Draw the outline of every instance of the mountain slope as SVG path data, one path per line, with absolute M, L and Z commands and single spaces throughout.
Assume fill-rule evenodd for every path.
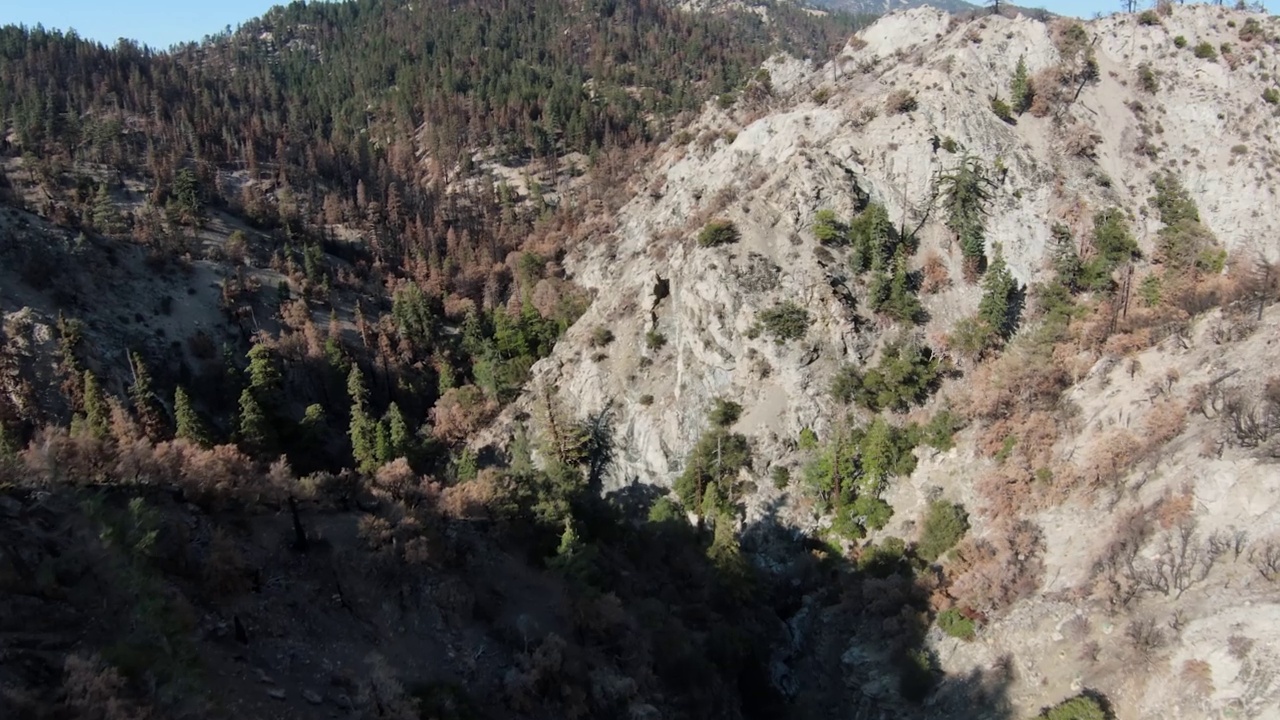
M 1264 480 L 1275 468 L 1226 431 L 1223 466 L 1198 459 L 1195 448 L 1225 432 L 1216 420 L 1151 430 L 1179 414 L 1223 372 L 1247 379 L 1237 392 L 1258 393 L 1269 376 L 1263 348 L 1275 336 L 1274 310 L 1248 321 L 1246 307 L 1269 261 L 1280 259 L 1274 198 L 1276 18 L 1189 6 L 1148 26 L 1125 14 L 1085 24 L 985 17 L 959 23 L 928 8 L 892 15 L 861 32 L 835 62 L 817 67 L 789 61 L 769 63 L 774 97 L 710 109 L 631 186 L 639 193 L 623 210 L 611 241 L 582 246 L 566 259 L 572 276 L 597 292 L 596 300 L 552 355 L 533 369 L 532 387 L 557 388 L 567 405 L 589 413 L 608 407 L 616 419 L 618 448 L 613 487 L 652 483 L 660 494 L 674 485 L 692 515 L 716 516 L 680 488 L 716 427 L 707 418 L 722 397 L 742 406 L 729 431 L 744 434 L 753 450 L 749 468 L 715 482 L 746 514 L 830 538 L 835 529 L 811 483 L 825 460 L 814 451 L 874 417 L 835 400 L 831 383 L 848 363 L 865 375 L 884 360 L 887 339 L 906 336 L 944 353 L 958 371 L 940 393 L 974 423 L 948 455 L 919 450 L 920 464 L 884 491 L 895 517 L 884 534 L 914 535 L 935 487 L 970 510 L 975 536 L 949 575 L 957 583 L 936 607 L 956 606 L 988 623 L 986 652 L 951 641 L 947 668 L 987 667 L 1004 647 L 1028 678 L 1013 689 L 1025 710 L 1068 695 L 1072 679 L 1045 668 L 1054 664 L 1051 629 L 997 617 L 1013 602 L 1013 616 L 1090 617 L 1109 628 L 1176 609 L 1198 624 L 1183 645 L 1164 632 L 1160 649 L 1133 650 L 1121 640 L 1083 636 L 1078 643 L 1103 643 L 1103 665 L 1085 664 L 1087 681 L 1136 714 L 1170 712 L 1173 701 L 1155 697 L 1166 676 L 1108 675 L 1137 653 L 1198 663 L 1206 652 L 1226 652 L 1226 619 L 1245 617 L 1256 633 L 1268 620 L 1246 608 L 1276 591 L 1243 557 L 1266 550 L 1276 527 Z M 1224 501 L 1179 517 L 1200 522 L 1193 544 L 1247 527 L 1258 544 L 1230 568 L 1214 570 L 1214 583 L 1245 584 L 1231 601 L 1202 588 L 1167 606 L 1144 590 L 1118 611 L 1094 585 L 1107 550 L 1101 537 L 1066 537 L 1080 513 L 1096 514 L 1091 526 L 1121 526 L 1125 512 L 1150 513 L 1186 493 L 1213 493 Z M 965 261 L 935 197 L 939 182 L 969 152 L 996 177 L 986 224 L 987 257 L 998 242 L 1015 279 L 1027 286 L 1024 329 L 999 362 L 976 363 L 952 330 L 978 309 L 983 287 L 964 281 Z M 927 320 L 919 329 L 872 309 L 871 288 L 849 269 L 848 250 L 815 241 L 814 217 L 826 208 L 847 219 L 870 203 L 881 205 L 894 226 L 919 229 L 913 270 L 949 278 L 922 297 Z M 1066 239 L 1087 262 L 1102 246 L 1109 211 L 1123 214 L 1141 253 L 1131 279 L 1103 277 L 1096 292 L 1080 294 L 1063 330 L 1047 295 L 1063 277 L 1050 266 Z M 1199 252 L 1224 252 L 1229 271 L 1188 282 L 1172 252 L 1186 237 L 1171 231 L 1169 171 L 1179 180 L 1196 218 L 1212 232 Z M 1278 701 L 1268 681 L 1214 662 L 1213 691 L 1197 701 L 1216 708 L 1249 686 L 1251 716 L 1264 717 Z M 1042 99 L 1029 112 L 1002 121 L 989 98 L 1006 98 L 1020 56 Z M 1205 373 L 1187 351 L 1236 326 L 1252 341 Z M 1093 423 L 1113 416 L 1184 451 L 1163 459 L 1124 433 L 1092 431 Z M 795 339 L 773 340 L 764 319 L 791 302 L 809 318 Z M 733 222 L 738 238 L 722 246 L 702 247 L 695 239 L 715 217 Z M 1046 386 L 1043 397 L 1010 395 L 1006 381 Z M 1132 379 L 1096 381 L 1131 355 Z M 874 657 L 846 666 L 874 686 Z M 1004 559 L 1011 542 L 1026 542 L 1027 566 Z M 1012 595 L 994 601 L 976 588 L 1006 582 Z M 985 577 L 984 555 L 1006 567 L 1012 578 Z M 509 412 L 537 416 L 538 389 Z M 1161 558 L 1154 529 L 1139 542 L 1142 552 Z M 603 328 L 617 340 L 601 349 L 589 340 Z M 1147 410 L 1168 395 L 1167 418 Z M 1131 489 L 1113 500 L 1098 484 Z M 766 553 L 773 541 L 761 535 L 751 547 Z M 1115 382 L 1126 390 L 1102 390 L 1089 382 Z M 1250 661 L 1269 668 L 1276 658 L 1268 654 Z M 893 422 L 930 417 L 920 410 Z

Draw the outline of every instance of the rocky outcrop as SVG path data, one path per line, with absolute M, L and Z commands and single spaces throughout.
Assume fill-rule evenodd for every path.
M 858 307 L 843 265 L 814 240 L 810 227 L 816 210 L 828 207 L 847 217 L 867 196 L 885 205 L 894 221 L 920 230 L 921 252 L 940 251 L 953 278 L 960 277 L 959 252 L 931 206 L 936 176 L 966 152 L 979 156 L 1000 178 L 987 236 L 1001 243 L 1014 274 L 1025 283 L 1042 272 L 1052 219 L 1083 233 L 1095 208 L 1121 206 L 1135 217 L 1143 246 L 1150 248 L 1157 225 L 1146 209 L 1152 172 L 1178 168 L 1210 225 L 1229 249 L 1280 254 L 1276 245 L 1259 242 L 1280 226 L 1280 214 L 1271 210 L 1274 114 L 1261 98 L 1277 55 L 1265 42 L 1237 49 L 1235 66 L 1201 60 L 1172 42 L 1176 34 L 1220 44 L 1233 32 L 1211 7 L 1182 8 L 1161 27 L 1140 26 L 1131 15 L 1086 23 L 1100 77 L 1047 118 L 1024 114 L 1011 126 L 991 112 L 989 97 L 1006 96 L 1015 60 L 1023 56 L 1032 75 L 1061 61 L 1050 25 L 1025 17 L 985 17 L 959 24 L 942 11 L 924 8 L 888 16 L 855 37 L 840 55 L 821 67 L 781 58 L 767 64 L 775 95 L 761 104 L 709 109 L 636 182 L 641 191 L 621 211 L 615 234 L 574 251 L 566 265 L 577 281 L 597 291 L 596 301 L 549 358 L 536 365 L 534 385 L 554 385 L 570 406 L 588 412 L 615 403 L 619 451 L 612 483 L 670 483 L 703 426 L 705 412 L 716 396 L 729 396 L 745 406 L 740 430 L 781 449 L 807 425 L 820 429 L 830 412 L 825 396 L 830 374 L 840 363 L 868 360 L 879 338 L 893 331 Z M 751 332 L 758 312 L 784 300 L 796 301 L 811 313 L 813 326 L 802 340 L 781 345 Z M 926 301 L 932 319 L 925 333 L 943 332 L 976 306 L 977 289 L 960 283 Z M 700 248 L 694 239 L 705 220 L 722 216 L 736 223 L 742 240 L 719 248 Z M 886 109 L 886 97 L 896 89 L 914 93 L 916 109 L 899 114 Z M 1139 91 L 1137 75 L 1144 62 L 1160 69 L 1156 93 Z M 1067 141 L 1068 133 L 1097 134 L 1097 145 L 1085 156 Z M 597 327 L 609 328 L 617 339 L 601 352 L 590 347 L 589 335 Z M 1135 152 L 1135 138 L 1145 133 L 1162 148 L 1154 159 Z M 532 407 L 532 394 L 508 410 L 498 428 Z M 1257 140 L 1245 153 L 1229 149 L 1244 131 Z M 955 153 L 933 147 L 937 139 L 954 141 Z M 645 342 L 649 332 L 666 340 L 660 348 Z

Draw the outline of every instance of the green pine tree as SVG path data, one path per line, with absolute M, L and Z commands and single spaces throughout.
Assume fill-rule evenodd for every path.
M 946 216 L 946 224 L 959 241 L 966 263 L 966 273 L 974 278 L 981 270 L 981 264 L 985 254 L 985 225 L 988 206 L 996 183 L 988 177 L 979 159 L 971 155 L 964 155 L 953 170 L 941 175 L 938 180 L 941 200 Z
M 377 448 L 377 422 L 369 417 L 367 410 L 367 391 L 364 384 L 363 376 L 358 366 L 354 364 L 348 378 L 348 393 L 352 401 L 349 426 L 349 435 L 352 445 L 353 459 L 357 468 L 364 472 L 370 472 L 378 467 Z
M 249 383 L 248 388 L 253 391 L 255 397 L 265 410 L 273 412 L 278 409 L 280 399 L 281 377 L 273 352 L 265 344 L 259 343 L 253 346 L 248 354 L 249 364 L 248 369 Z
M 264 455 L 269 453 L 274 446 L 274 432 L 266 414 L 251 390 L 247 388 L 242 391 L 239 402 L 240 408 L 240 417 L 238 437 L 241 447 L 247 452 L 253 455 Z
M 129 390 L 130 398 L 133 404 L 135 413 L 147 437 L 153 440 L 161 440 L 166 433 L 166 424 L 163 412 L 154 394 L 151 377 L 147 368 L 140 355 L 135 352 L 130 355 L 135 380 Z
M 83 374 L 83 428 L 91 435 L 99 439 L 106 439 L 110 433 L 110 409 L 102 389 L 95 375 L 90 370 L 85 370 Z
M 207 428 L 192 405 L 189 395 L 182 386 L 178 386 L 175 391 L 174 400 L 174 411 L 176 422 L 176 437 L 206 447 L 212 445 L 212 438 Z
M 374 424 L 374 451 L 373 455 L 376 467 L 380 467 L 394 459 L 389 436 L 388 422 L 385 419 Z
M 95 194 L 92 209 L 92 220 L 95 230 L 104 235 L 111 235 L 119 232 L 121 223 L 119 213 L 113 200 L 110 195 L 106 184 L 99 184 Z
M 1010 91 L 1014 111 L 1021 115 L 1029 109 L 1034 98 L 1034 91 L 1029 77 L 1024 55 L 1019 57 L 1010 86 Z
M 1001 245 L 997 243 L 994 248 L 994 256 L 983 281 L 984 294 L 980 302 L 978 315 L 981 321 L 985 323 L 1002 339 L 1008 339 L 1016 328 L 1017 320 L 1016 300 L 1019 289 L 1017 282 L 1008 269 L 1003 257 Z
M 893 273 L 889 283 L 888 296 L 884 311 L 888 315 L 901 322 L 915 324 L 924 310 L 911 287 L 906 251 L 900 246 L 893 260 Z
M 403 457 L 412 461 L 414 454 L 413 442 L 414 438 L 402 413 L 396 403 L 392 402 L 389 406 L 384 418 L 388 428 L 388 439 L 390 451 L 390 459 Z

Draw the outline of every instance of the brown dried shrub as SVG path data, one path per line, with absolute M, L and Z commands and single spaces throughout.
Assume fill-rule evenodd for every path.
M 922 276 L 920 288 L 920 292 L 924 294 L 934 294 L 951 287 L 951 278 L 941 255 L 935 250 L 930 250 L 925 256 L 921 272 Z
M 1033 75 L 1031 80 L 1035 93 L 1029 111 L 1034 117 L 1046 117 L 1060 107 L 1066 104 L 1070 97 L 1066 87 L 1067 77 L 1062 68 L 1058 66 L 1050 66 L 1039 71 Z
M 497 404 L 486 396 L 479 388 L 473 385 L 467 385 L 449 389 L 437 402 L 432 411 L 435 436 L 450 444 L 462 441 L 476 432 L 497 410 Z
M 107 665 L 97 655 L 86 657 L 74 654 L 66 657 L 62 682 L 66 705 L 75 712 L 75 717 L 84 720 L 146 720 L 152 716 L 151 712 L 141 704 L 127 697 L 127 683 L 116 669 Z
M 954 559 L 948 570 L 952 576 L 951 593 L 963 604 L 985 614 L 990 614 L 1007 607 L 1019 599 L 1029 596 L 1038 588 L 1044 569 L 1041 555 L 1044 545 L 1041 530 L 1029 521 L 1003 518 L 996 521 L 987 538 L 966 538 L 954 552 Z
M 1087 158 L 1094 158 L 1098 147 L 1102 141 L 1102 136 L 1095 132 L 1085 124 L 1076 123 L 1069 126 L 1063 136 L 1063 143 L 1064 151 L 1071 156 Z M 1032 112 L 1034 113 L 1034 101 L 1038 99 L 1038 95 L 1033 101 Z
M 1208 662 L 1198 659 L 1189 659 L 1184 662 L 1179 674 L 1179 678 L 1183 691 L 1193 697 L 1206 698 L 1212 695 L 1214 688 L 1212 677 L 1212 668 Z

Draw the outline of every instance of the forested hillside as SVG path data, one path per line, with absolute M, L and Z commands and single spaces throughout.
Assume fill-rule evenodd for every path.
M 0 387 L 0 641 L 0 713 L 8 717 L 317 717 L 336 709 L 372 717 L 776 716 L 779 708 L 766 680 L 767 648 L 780 631 L 769 592 L 748 600 L 752 580 L 731 535 L 705 536 L 672 514 L 636 528 L 634 506 L 599 499 L 612 441 L 606 415 L 587 421 L 549 397 L 537 423 L 506 456 L 478 455 L 466 441 L 521 390 L 528 373 L 590 302 L 559 264 L 571 244 L 604 238 L 636 166 L 706 103 L 767 96 L 770 82 L 758 65 L 776 51 L 824 57 L 845 43 L 855 21 L 782 6 L 704 14 L 680 12 L 661 2 L 361 2 L 292 4 L 218 37 L 160 52 L 123 42 L 112 48 L 44 28 L 0 28 Z

